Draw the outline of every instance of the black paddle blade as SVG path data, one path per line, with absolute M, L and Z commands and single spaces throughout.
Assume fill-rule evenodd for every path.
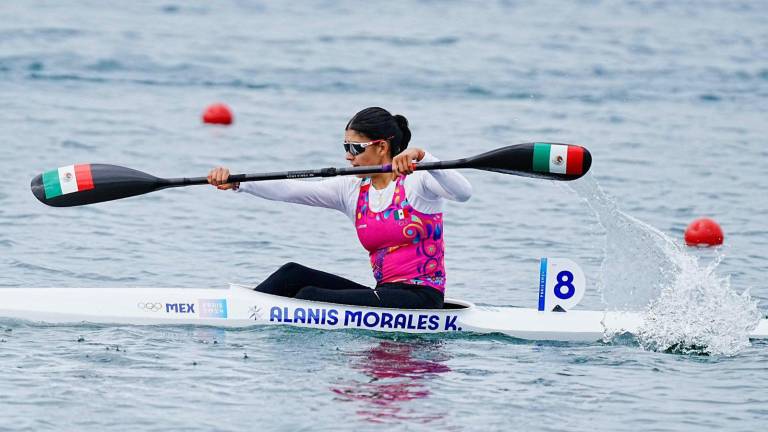
M 104 164 L 80 164 L 63 167 L 42 173 L 31 180 L 31 188 L 32 192 L 38 200 L 47 205 L 57 207 L 67 207 L 84 205 L 113 200 L 147 193 L 166 187 L 166 180 L 158 178 L 140 171 L 119 166 Z
M 494 150 L 466 159 L 466 166 L 471 168 L 537 178 L 568 181 L 578 179 L 588 172 L 591 166 L 592 157 L 587 149 L 577 145 L 553 143 L 537 143 L 515 144 Z

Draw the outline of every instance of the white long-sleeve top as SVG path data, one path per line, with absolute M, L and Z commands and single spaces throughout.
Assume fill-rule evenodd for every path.
M 340 176 L 319 181 L 293 180 L 280 180 L 242 183 L 237 191 L 251 194 L 266 199 L 329 208 L 341 211 L 354 221 L 357 202 L 362 179 L 355 176 Z M 407 200 L 414 209 L 422 213 L 431 214 L 442 212 L 444 199 L 462 202 L 468 200 L 472 193 L 471 184 L 464 176 L 453 170 L 436 170 L 432 171 L 417 171 L 405 177 L 404 184 Z M 392 202 L 396 182 L 392 181 L 386 188 L 379 190 L 373 187 L 369 189 L 369 206 L 372 211 L 379 212 L 387 208 Z M 435 162 L 439 160 L 425 151 L 425 157 L 419 162 Z

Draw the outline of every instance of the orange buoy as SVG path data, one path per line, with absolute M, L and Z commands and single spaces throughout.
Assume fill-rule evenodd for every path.
M 216 103 L 207 107 L 203 114 L 202 118 L 204 123 L 213 124 L 230 125 L 233 121 L 233 115 L 231 109 L 227 105 L 220 103 Z
M 690 223 L 686 229 L 684 235 L 684 239 L 687 246 L 717 246 L 723 244 L 724 236 L 722 229 L 717 222 L 709 218 L 699 218 Z

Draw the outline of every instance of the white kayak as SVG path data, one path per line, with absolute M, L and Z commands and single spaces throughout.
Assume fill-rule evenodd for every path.
M 228 289 L 152 288 L 0 288 L 0 317 L 56 324 L 94 323 L 140 325 L 205 325 L 221 327 L 243 327 L 257 325 L 287 325 L 330 330 L 341 329 L 360 329 L 385 332 L 422 333 L 499 333 L 522 339 L 568 341 L 599 341 L 606 335 L 624 332 L 635 333 L 644 322 L 640 313 L 573 310 L 566 312 L 545 312 L 527 308 L 478 306 L 466 301 L 447 299 L 443 310 L 410 310 L 352 306 L 300 300 L 256 292 L 247 286 L 231 285 Z M 752 338 L 768 339 L 768 320 L 763 318 L 751 334 Z

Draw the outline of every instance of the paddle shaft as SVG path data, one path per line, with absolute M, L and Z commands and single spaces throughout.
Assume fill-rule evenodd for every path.
M 350 175 L 371 174 L 391 172 L 392 168 L 391 164 L 375 166 L 365 166 L 341 168 L 325 168 L 321 169 L 288 171 L 252 174 L 233 174 L 229 176 L 228 183 L 239 182 L 260 181 L 290 179 L 300 179 L 318 177 L 329 177 Z M 414 165 L 414 170 L 429 170 L 452 169 L 466 167 L 466 159 L 459 159 L 457 160 L 430 162 L 418 164 Z M 208 182 L 207 177 L 194 177 L 192 178 L 181 178 L 159 179 L 162 188 L 181 187 L 185 186 L 207 184 Z

